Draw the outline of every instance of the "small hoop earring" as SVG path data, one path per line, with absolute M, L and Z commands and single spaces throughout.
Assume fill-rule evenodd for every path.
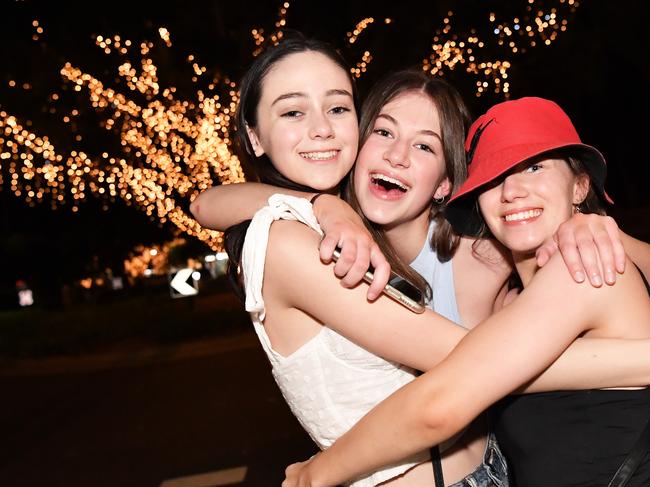
M 443 197 L 437 198 L 433 198 L 435 203 L 438 205 L 442 205 L 444 203 L 445 199 L 444 195 Z
M 574 204 L 573 207 L 573 213 L 576 214 L 581 213 L 582 211 L 579 205 L 580 204 Z

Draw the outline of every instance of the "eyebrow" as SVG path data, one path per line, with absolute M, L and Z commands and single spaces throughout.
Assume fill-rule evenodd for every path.
M 442 142 L 442 139 L 440 135 L 436 132 L 432 130 L 427 129 L 423 129 L 416 132 L 419 134 L 434 136 Z M 383 118 L 389 121 L 395 125 L 399 125 L 396 119 L 390 115 L 384 113 L 380 113 L 377 117 L 378 118 L 376 119 Z
M 272 106 L 281 101 L 286 99 L 299 98 L 306 98 L 307 94 L 303 92 L 289 92 L 279 96 L 272 102 L 271 106 Z M 352 99 L 353 98 L 352 94 L 348 91 L 343 89 L 331 89 L 326 92 L 324 96 L 336 96 L 334 95 L 344 96 L 348 97 Z

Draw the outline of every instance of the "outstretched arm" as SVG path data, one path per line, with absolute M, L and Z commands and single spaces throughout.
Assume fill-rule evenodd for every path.
M 622 300 L 630 287 L 623 288 L 623 283 L 603 289 L 577 285 L 570 280 L 555 258 L 553 268 L 547 271 L 545 279 L 536 278 L 517 300 L 471 332 L 440 365 L 401 389 L 375 408 L 330 448 L 307 463 L 288 467 L 286 486 L 301 485 L 322 486 L 333 485 L 438 443 L 455 433 L 489 405 L 536 375 L 558 357 L 574 338 L 594 324 L 606 322 L 612 315 L 607 313 L 611 303 Z M 569 306 L 548 306 L 548 302 L 564 302 Z M 629 274 L 619 280 L 629 282 Z
M 320 248 L 321 259 L 328 264 L 331 260 L 334 247 L 340 247 L 341 255 L 334 268 L 335 275 L 341 279 L 341 284 L 345 287 L 355 287 L 363 278 L 370 265 L 374 268 L 374 281 L 368 289 L 367 298 L 373 301 L 380 295 L 390 276 L 390 266 L 380 249 L 356 212 L 346 203 L 335 195 L 323 194 L 314 200 L 314 212 L 325 235 Z M 194 217 L 202 226 L 212 229 L 224 231 L 231 226 L 252 218 L 257 211 L 266 205 L 269 197 L 277 193 L 312 199 L 318 193 L 306 193 L 259 183 L 245 183 L 216 186 L 201 193 L 192 203 L 190 208 Z
M 317 253 L 318 236 L 306 226 L 295 222 L 280 221 L 273 224 L 267 255 L 265 283 L 271 293 L 280 293 L 287 306 L 298 309 L 317 319 L 359 345 L 382 357 L 423 371 L 430 370 L 448 355 L 468 331 L 431 311 L 417 316 L 383 295 L 373 304 L 366 299 L 367 285 L 363 283 L 351 289 L 343 289 L 331 271 L 331 267 L 322 263 Z M 525 392 L 565 389 L 584 389 L 606 387 L 631 387 L 650 384 L 650 340 L 584 339 L 580 338 L 565 352 L 565 356 L 546 370 L 529 385 Z M 562 265 L 560 278 L 569 279 Z M 525 313 L 520 325 L 525 327 L 528 320 Z
M 237 184 L 219 185 L 202 192 L 190 205 L 190 210 L 195 219 L 204 227 L 215 230 L 223 231 L 232 226 L 252 218 L 257 211 L 267 205 L 268 198 L 274 194 L 280 192 L 294 196 L 310 198 L 316 193 L 305 193 L 264 184 L 251 182 Z

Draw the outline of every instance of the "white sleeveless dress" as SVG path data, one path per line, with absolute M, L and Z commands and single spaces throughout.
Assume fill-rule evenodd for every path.
M 242 257 L 242 266 L 246 296 L 246 309 L 250 313 L 255 330 L 271 364 L 273 376 L 293 413 L 304 428 L 319 447 L 324 450 L 349 429 L 374 406 L 415 377 L 412 369 L 381 358 L 356 345 L 326 326 L 314 337 L 289 356 L 283 356 L 273 349 L 264 328 L 265 307 L 262 292 L 265 259 L 270 226 L 273 221 L 280 219 L 300 221 L 322 235 L 321 230 L 313 214 L 311 203 L 305 199 L 277 194 L 269 198 L 269 205 L 257 212 L 252 220 L 246 235 Z M 429 452 L 423 452 L 403 462 L 386 467 L 349 484 L 355 487 L 370 487 L 402 474 L 414 466 L 429 459 Z

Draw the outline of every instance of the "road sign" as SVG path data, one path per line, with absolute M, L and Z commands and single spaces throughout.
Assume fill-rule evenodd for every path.
M 177 298 L 198 295 L 198 284 L 192 274 L 196 271 L 191 268 L 184 268 L 169 273 L 169 277 L 170 293 L 173 298 Z

